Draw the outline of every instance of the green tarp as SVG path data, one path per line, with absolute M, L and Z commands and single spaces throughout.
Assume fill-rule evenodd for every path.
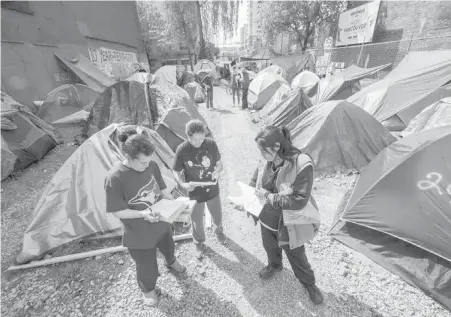
M 378 154 L 362 172 L 352 191 L 346 195 L 338 211 L 330 233 L 334 238 L 369 257 L 382 266 L 399 275 L 409 283 L 418 287 L 451 310 L 451 187 L 450 183 L 451 177 L 451 126 L 445 126 L 415 133 L 392 144 Z
M 362 109 L 346 101 L 333 100 L 323 103 L 308 109 L 299 116 L 293 119 L 287 127 L 291 132 L 294 145 L 310 154 L 314 160 L 316 169 L 348 168 L 346 169 L 362 169 L 383 149 L 397 139 L 373 117 Z

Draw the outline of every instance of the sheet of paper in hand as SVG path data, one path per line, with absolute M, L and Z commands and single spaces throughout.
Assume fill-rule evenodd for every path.
M 150 207 L 154 213 L 159 213 L 161 220 L 166 222 L 173 223 L 188 206 L 190 201 L 182 200 L 179 199 L 175 200 L 162 199 Z
M 248 212 L 252 214 L 257 217 L 259 217 L 264 205 L 258 198 L 255 194 L 255 188 L 252 187 L 239 181 L 238 181 L 233 189 L 230 195 L 226 197 L 233 203 L 244 208 Z

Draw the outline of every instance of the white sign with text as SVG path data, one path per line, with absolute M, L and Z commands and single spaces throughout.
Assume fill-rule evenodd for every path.
M 336 42 L 336 46 L 342 46 L 363 43 L 372 42 L 374 31 L 378 15 L 380 4 L 380 0 L 376 0 L 372 2 L 341 13 L 339 19 L 338 26 L 338 30 Z
M 132 74 L 139 68 L 139 64 L 137 54 L 133 52 L 118 51 L 106 48 L 100 47 L 99 49 L 88 47 L 90 60 L 94 64 L 111 78 L 119 78 L 124 79 Z

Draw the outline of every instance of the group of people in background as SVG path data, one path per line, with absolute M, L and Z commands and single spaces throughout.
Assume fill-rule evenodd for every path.
M 172 225 L 161 220 L 158 214 L 152 210 L 152 205 L 162 199 L 173 199 L 165 183 L 158 166 L 152 159 L 152 155 L 156 148 L 144 130 L 137 129 L 120 134 L 119 140 L 126 159 L 112 168 L 105 182 L 106 198 L 106 210 L 120 219 L 123 229 L 123 243 L 136 265 L 137 281 L 147 304 L 154 306 L 160 301 L 156 288 L 158 274 L 157 249 L 163 254 L 167 267 L 177 274 L 183 274 L 187 269 L 175 256 L 175 247 L 172 235 Z M 307 204 L 312 202 L 311 194 L 313 183 L 313 161 L 309 156 L 293 146 L 289 131 L 272 126 L 267 126 L 255 138 L 255 144 L 261 155 L 261 161 L 258 165 L 250 182 L 250 186 L 255 187 L 255 194 L 264 206 L 259 217 L 254 219 L 256 224 L 260 222 L 262 243 L 267 255 L 267 264 L 259 272 L 261 279 L 269 279 L 282 270 L 282 250 L 286 254 L 295 276 L 306 289 L 313 303 L 318 304 L 323 303 L 323 295 L 316 285 L 315 276 L 306 256 L 304 244 L 307 242 L 302 225 L 289 224 L 283 215 L 286 210 L 293 212 L 301 211 Z M 223 166 L 220 152 L 215 140 L 206 137 L 208 129 L 200 120 L 191 120 L 186 126 L 187 140 L 178 146 L 172 168 L 174 176 L 180 187 L 186 191 L 190 199 L 197 201 L 191 215 L 192 231 L 196 259 L 202 260 L 206 250 L 206 239 L 203 221 L 206 204 L 215 225 L 215 235 L 222 244 L 227 240 L 224 233 L 219 181 Z M 245 100 L 248 85 L 244 69 L 241 79 L 234 69 L 236 90 L 241 89 Z M 199 185 L 199 182 L 208 182 L 208 185 Z
M 231 86 L 232 92 L 233 108 L 236 105 L 235 100 L 237 101 L 237 106 L 240 107 L 240 98 L 241 100 L 241 105 L 242 109 L 248 109 L 248 103 L 247 98 L 248 94 L 248 90 L 250 82 L 249 75 L 247 71 L 244 67 L 238 72 L 236 65 L 233 69 L 231 76 Z

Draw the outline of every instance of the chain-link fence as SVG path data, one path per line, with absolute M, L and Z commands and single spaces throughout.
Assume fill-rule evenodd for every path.
M 332 72 L 336 70 L 346 68 L 353 64 L 365 68 L 378 66 L 390 63 L 393 64 L 385 71 L 389 71 L 398 65 L 398 64 L 409 52 L 416 51 L 439 50 L 451 50 L 451 34 L 443 36 L 395 41 L 379 43 L 370 43 L 350 46 L 325 49 L 316 49 L 306 50 L 314 56 L 316 63 L 316 72 L 321 75 Z

